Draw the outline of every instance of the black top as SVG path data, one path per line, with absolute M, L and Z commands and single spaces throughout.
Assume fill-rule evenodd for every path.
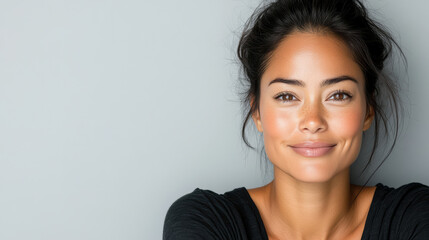
M 163 240 L 222 239 L 230 240 L 235 239 L 248 239 L 269 240 L 261 217 L 256 206 L 245 188 L 241 187 L 221 195 L 208 190 L 197 189 L 175 201 L 167 212 L 164 224 Z M 429 240 L 429 187 L 418 183 L 411 183 L 396 189 L 385 186 L 379 183 L 376 188 L 366 221 L 362 238 L 366 240 L 396 239 L 405 240 L 410 239 L 419 240 Z

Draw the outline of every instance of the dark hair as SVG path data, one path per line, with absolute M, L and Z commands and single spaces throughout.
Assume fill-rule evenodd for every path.
M 365 92 L 367 106 L 372 106 L 374 113 L 374 128 L 372 148 L 368 161 L 362 172 L 368 167 L 373 158 L 379 144 L 380 134 L 380 127 L 383 127 L 385 136 L 392 135 L 392 143 L 385 157 L 375 171 L 376 171 L 390 154 L 397 140 L 399 128 L 399 111 L 401 106 L 398 93 L 397 86 L 383 71 L 385 62 L 392 53 L 392 47 L 396 46 L 406 64 L 404 55 L 401 49 L 386 29 L 368 16 L 367 10 L 359 0 L 278 0 L 257 9 L 246 24 L 240 39 L 237 51 L 244 75 L 243 83 L 245 87 L 244 95 L 242 101 L 245 111 L 245 115 L 242 127 L 242 137 L 247 146 L 253 149 L 246 136 L 246 128 L 253 114 L 259 110 L 260 84 L 261 77 L 266 68 L 272 53 L 286 36 L 295 31 L 333 34 L 342 39 L 352 52 L 355 60 L 360 67 L 365 77 Z M 391 127 L 388 120 L 394 120 Z M 387 98 L 387 103 L 380 98 Z M 392 113 L 392 118 L 388 113 Z

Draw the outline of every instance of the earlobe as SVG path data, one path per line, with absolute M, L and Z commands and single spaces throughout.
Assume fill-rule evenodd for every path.
M 252 114 L 252 118 L 256 127 L 259 132 L 263 132 L 262 124 L 261 121 L 260 116 L 259 109 L 256 109 Z M 250 107 L 252 110 L 253 106 L 252 108 L 254 100 L 253 96 L 250 100 Z
M 363 128 L 363 131 L 365 131 L 369 129 L 371 125 L 374 118 L 374 111 L 372 106 L 369 106 L 369 110 L 366 115 Z
M 257 110 L 252 114 L 252 118 L 258 131 L 261 132 L 263 132 L 262 124 L 260 118 L 259 110 Z

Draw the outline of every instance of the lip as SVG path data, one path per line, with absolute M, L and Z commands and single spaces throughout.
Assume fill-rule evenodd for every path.
M 337 144 L 332 144 L 320 142 L 306 142 L 297 144 L 289 146 L 297 153 L 305 157 L 319 157 L 324 155 L 331 151 L 336 145 Z

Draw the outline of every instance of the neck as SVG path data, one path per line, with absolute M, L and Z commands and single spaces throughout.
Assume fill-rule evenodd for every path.
M 350 224 L 353 224 L 353 199 L 348 170 L 339 174 L 335 177 L 327 182 L 319 183 L 309 183 L 301 182 L 293 178 L 289 175 L 282 173 L 278 170 L 274 171 L 275 176 L 273 181 L 266 187 L 269 192 L 267 201 L 271 216 L 274 219 L 278 229 L 284 229 L 287 234 L 293 239 L 330 239 L 337 238 L 333 236 L 344 234 L 345 229 L 350 229 Z M 280 228 L 277 224 L 283 225 Z

